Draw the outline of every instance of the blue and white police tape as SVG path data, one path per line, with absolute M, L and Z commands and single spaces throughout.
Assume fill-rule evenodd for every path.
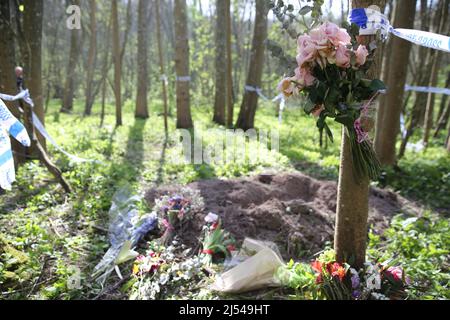
M 11 144 L 8 133 L 23 145 L 28 147 L 32 144 L 24 126 L 14 117 L 1 99 L 0 100 L 0 187 L 6 190 L 11 190 L 11 185 L 15 180 L 15 170 L 13 156 L 11 148 Z
M 260 97 L 264 100 L 270 100 L 262 93 L 262 89 L 256 86 L 249 85 L 245 85 L 244 89 L 248 92 L 254 92 Z
M 361 35 L 366 35 L 375 34 L 378 29 L 386 37 L 390 33 L 405 40 L 409 41 L 418 45 L 447 52 L 450 52 L 450 37 L 434 33 L 423 31 L 410 29 L 394 28 L 390 23 L 387 17 L 379 11 L 373 8 L 358 8 L 350 10 L 349 21 L 359 26 Z
M 65 155 L 74 162 L 78 163 L 85 162 L 92 162 L 101 163 L 97 160 L 84 159 L 71 154 L 66 151 L 56 143 L 56 142 L 50 135 L 47 131 L 42 123 L 39 119 L 37 115 L 33 112 L 32 116 L 33 124 L 37 131 L 44 137 L 58 150 Z M 34 107 L 33 99 L 32 101 L 28 90 L 22 90 L 18 95 L 14 96 L 3 94 L 0 93 L 0 98 L 9 101 L 16 101 L 21 99 L 23 100 L 32 107 Z
M 406 85 L 405 87 L 405 91 L 412 91 L 426 93 L 442 94 L 446 95 L 450 95 L 450 89 L 448 88 L 428 87 L 418 86 L 414 86 Z

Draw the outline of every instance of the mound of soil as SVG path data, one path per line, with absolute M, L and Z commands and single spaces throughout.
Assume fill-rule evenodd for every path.
M 183 230 L 182 239 L 185 243 L 194 247 L 198 246 L 198 240 L 204 221 L 204 216 L 209 212 L 217 213 L 221 217 L 224 228 L 240 241 L 247 237 L 275 242 L 279 247 L 280 251 L 285 259 L 302 255 L 311 255 L 322 249 L 325 243 L 333 239 L 336 204 L 337 183 L 328 181 L 320 181 L 299 173 L 287 173 L 276 175 L 260 175 L 252 177 L 229 180 L 203 180 L 189 184 L 188 187 L 199 191 L 205 202 L 205 211 L 201 213 L 194 213 L 193 218 Z M 371 188 L 369 203 L 369 227 L 376 233 L 381 233 L 388 225 L 392 217 L 400 212 L 415 215 L 419 214 L 420 210 L 415 204 L 390 191 L 375 188 Z M 155 199 L 164 194 L 175 194 L 180 187 L 171 185 L 149 190 L 146 194 L 146 199 L 151 206 Z

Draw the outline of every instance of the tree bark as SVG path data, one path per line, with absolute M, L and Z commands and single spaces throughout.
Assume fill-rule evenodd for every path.
M 232 71 L 233 67 L 232 62 L 232 29 L 231 25 L 232 21 L 231 12 L 231 0 L 225 0 L 227 9 L 226 10 L 227 38 L 227 81 L 227 127 L 232 127 L 233 125 L 234 110 L 233 87 L 233 80 Z
M 138 60 L 137 69 L 138 78 L 135 117 L 139 118 L 143 118 L 145 119 L 149 117 L 147 96 L 148 92 L 148 50 L 147 46 L 148 26 L 147 16 L 150 2 L 147 0 L 139 0 L 138 13 L 138 47 L 137 62 Z
M 334 246 L 338 262 L 350 262 L 354 267 L 358 269 L 362 267 L 365 261 L 367 234 L 368 204 L 369 186 L 369 177 L 363 179 L 358 183 L 355 178 L 349 139 L 343 128 L 341 155 L 341 160 L 339 176 Z M 386 0 L 352 0 L 352 7 L 367 7 L 373 4 L 379 6 L 383 12 Z M 378 51 L 374 62 L 369 73 L 371 78 L 375 78 L 379 76 L 381 64 L 381 55 Z M 376 38 L 373 36 L 360 36 L 358 39 L 361 44 L 367 45 Z
M 427 147 L 429 140 L 430 136 L 430 132 L 433 124 L 433 119 L 435 99 L 435 94 L 429 93 L 427 100 L 424 124 L 423 143 L 425 148 Z M 448 16 L 449 6 L 450 0 L 445 0 L 438 3 L 442 6 L 438 6 L 438 12 L 436 15 L 436 22 L 437 26 L 436 31 L 439 35 L 443 32 Z M 433 55 L 433 63 L 431 73 L 431 77 L 430 81 L 429 86 L 434 87 L 437 85 L 441 55 L 441 51 L 434 50 Z
M 161 82 L 163 99 L 164 115 L 164 124 L 165 132 L 169 131 L 168 130 L 168 109 L 167 86 L 167 77 L 165 74 L 165 64 L 164 60 L 162 43 L 161 26 L 161 19 L 160 0 L 156 0 L 156 29 L 157 33 L 158 51 L 160 71 Z
M 254 31 L 249 68 L 246 85 L 260 89 L 264 64 L 264 56 L 265 46 L 264 42 L 267 38 L 268 16 L 269 7 L 267 1 L 256 1 L 256 11 Z M 236 127 L 245 130 L 254 128 L 254 121 L 259 97 L 257 93 L 246 90 L 244 96 L 236 125 Z
M 392 42 L 392 51 L 390 55 L 387 69 L 390 74 L 387 83 L 388 92 L 384 99 L 384 104 L 383 109 L 388 111 L 377 117 L 377 133 L 374 145 L 376 153 L 382 165 L 389 166 L 393 166 L 396 162 L 396 144 L 398 135 L 400 128 L 400 115 L 403 108 L 404 90 L 408 68 L 408 63 L 399 63 L 399 61 L 408 61 L 411 49 L 411 43 L 398 37 L 393 37 Z M 395 12 L 395 27 L 400 28 L 412 29 L 414 25 L 415 11 L 415 3 L 411 1 L 404 3 L 397 2 Z
M 215 47 L 216 51 L 215 64 L 215 93 L 214 114 L 213 121 L 218 124 L 225 126 L 227 90 L 227 65 L 226 61 L 227 53 L 227 27 L 226 16 L 227 4 L 225 0 L 216 0 L 216 32 Z
M 114 87 L 116 118 L 116 126 L 121 126 L 122 124 L 121 86 L 121 75 L 122 71 L 121 66 L 120 38 L 119 30 L 118 11 L 118 0 L 112 0 L 112 26 L 113 30 L 112 34 L 113 40 L 113 48 L 114 70 Z
M 15 62 L 14 33 L 12 28 L 11 11 L 10 0 L 5 1 L 0 1 L 0 33 L 2 36 L 0 39 L 0 45 L 2 49 L 0 51 L 0 92 L 12 95 L 16 94 L 16 80 L 14 74 Z M 16 168 L 18 164 L 22 163 L 27 159 L 23 156 L 27 150 L 24 146 L 14 139 L 11 139 L 11 144 L 14 155 L 14 159 Z M 14 103 L 10 103 L 5 101 L 5 103 L 11 112 L 17 119 L 21 119 L 21 115 Z
M 444 129 L 447 126 L 449 118 L 450 118 L 450 100 L 445 110 L 439 119 L 436 130 L 434 134 L 435 139 L 439 134 L 440 130 Z M 444 99 L 442 100 L 446 102 L 449 99 Z
M 42 123 L 45 124 L 45 115 L 43 101 L 42 72 L 42 37 L 43 15 L 43 0 L 24 0 L 23 2 L 25 9 L 23 19 L 23 34 L 25 42 L 22 49 L 24 62 L 24 71 L 26 75 L 27 86 L 34 103 L 34 111 Z M 37 133 L 38 139 L 45 151 L 46 146 L 46 142 L 44 137 Z M 31 133 L 33 128 L 27 128 Z M 30 148 L 28 152 L 34 153 Z
M 71 112 L 73 109 L 73 105 L 75 86 L 75 71 L 79 56 L 81 52 L 80 47 L 80 36 L 81 30 L 74 29 L 70 30 L 70 34 L 71 38 L 70 43 L 70 50 L 69 59 L 67 67 L 66 78 L 62 103 L 61 112 Z M 71 3 L 78 6 L 80 5 L 80 0 L 72 0 Z
M 95 0 L 89 0 L 90 16 L 90 41 L 89 48 L 87 66 L 86 64 L 87 72 L 86 85 L 85 104 L 85 108 L 84 115 L 91 115 L 93 103 L 94 103 L 94 95 L 93 88 L 94 72 L 96 67 L 97 49 L 97 34 L 96 5 Z
M 174 10 L 175 44 L 175 66 L 177 77 L 176 93 L 177 97 L 177 128 L 181 128 L 188 129 L 193 127 L 190 106 L 190 82 L 180 77 L 190 77 L 189 68 L 189 47 L 188 34 L 187 11 L 186 0 L 175 0 Z

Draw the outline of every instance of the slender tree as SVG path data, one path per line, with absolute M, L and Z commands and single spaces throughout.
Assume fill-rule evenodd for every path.
M 91 114 L 94 101 L 93 83 L 97 57 L 97 21 L 96 16 L 97 6 L 94 0 L 89 0 L 90 16 L 90 37 L 88 57 L 86 68 L 87 70 L 86 84 L 85 105 L 85 109 L 84 114 L 89 115 Z
M 66 76 L 61 112 L 69 112 L 73 110 L 73 102 L 74 98 L 76 69 L 77 64 L 81 51 L 80 38 L 81 30 L 75 29 L 70 30 L 70 51 L 69 58 L 66 71 Z M 80 6 L 80 0 L 73 0 L 70 2 L 74 5 Z
M 351 153 L 350 140 L 343 129 L 342 140 L 337 205 L 334 245 L 338 262 L 351 262 L 357 268 L 363 267 L 365 260 L 367 233 L 368 207 L 369 185 L 369 177 L 363 179 L 358 183 L 355 179 L 354 171 Z M 352 4 L 353 8 L 360 7 L 367 7 L 371 5 L 376 5 L 384 11 L 386 0 L 352 0 Z M 378 77 L 381 70 L 381 54 L 377 52 L 374 63 L 369 71 L 371 78 Z M 367 45 L 375 39 L 375 36 L 360 36 L 358 40 L 362 44 Z
M 227 126 L 232 128 L 233 124 L 234 109 L 233 88 L 233 77 L 232 73 L 233 69 L 232 58 L 232 28 L 231 5 L 231 0 L 225 0 L 227 9 L 225 13 L 226 15 L 226 21 L 227 29 L 226 27 L 227 37 L 226 45 L 227 59 Z
M 168 130 L 168 109 L 167 86 L 167 77 L 165 74 L 165 64 L 164 59 L 162 42 L 161 27 L 161 17 L 160 0 L 156 0 L 156 30 L 157 34 L 158 52 L 160 71 L 161 82 L 163 99 L 164 113 L 164 124 L 165 132 L 169 131 Z
M 225 125 L 227 90 L 227 62 L 226 58 L 227 54 L 227 31 L 226 24 L 227 26 L 226 18 L 227 2 L 223 0 L 216 0 L 216 32 L 215 47 L 216 51 L 215 66 L 215 91 L 214 114 L 213 121 L 218 124 Z
M 189 68 L 189 47 L 188 34 L 187 11 L 186 0 L 175 0 L 174 7 L 175 47 L 175 66 L 177 77 L 176 96 L 177 94 L 177 128 L 183 128 L 188 129 L 193 127 L 190 106 L 190 86 L 189 75 L 190 77 Z
M 43 16 L 43 0 L 24 0 L 23 3 L 24 7 L 23 26 L 23 35 L 25 43 L 22 44 L 22 52 L 24 63 L 24 68 L 26 77 L 27 85 L 34 102 L 34 111 L 35 113 L 43 124 L 45 123 L 45 114 L 43 102 L 42 69 L 42 38 Z M 46 145 L 44 137 L 37 133 L 39 141 L 44 149 Z M 32 128 L 27 128 L 31 132 Z
M 148 92 L 148 45 L 147 41 L 148 33 L 148 25 L 147 16 L 150 2 L 147 0 L 139 0 L 138 11 L 138 38 L 137 71 L 138 77 L 137 88 L 136 105 L 135 116 L 139 118 L 148 118 L 149 115 L 148 110 L 148 102 L 147 98 Z
M 426 108 L 427 100 L 428 94 L 416 91 L 415 96 L 415 101 L 411 113 L 411 115 L 407 121 L 406 128 L 406 133 L 402 140 L 398 155 L 398 160 L 404 156 L 409 139 L 413 134 L 416 128 L 423 120 Z M 420 57 L 422 63 L 418 65 L 415 73 L 417 81 L 414 83 L 419 86 L 428 86 L 432 75 L 433 56 L 436 50 L 435 50 L 420 46 L 418 49 L 418 57 Z M 433 14 L 432 13 L 432 8 L 435 2 L 430 2 L 427 0 L 420 0 L 420 29 L 424 31 L 430 31 L 431 22 Z M 441 12 L 435 12 L 433 20 L 437 20 L 438 16 Z
M 116 126 L 122 126 L 122 116 L 121 93 L 121 82 L 122 72 L 121 63 L 120 40 L 119 28 L 118 13 L 118 0 L 112 0 L 112 33 L 114 68 L 114 89 L 116 112 Z
M 16 83 L 14 75 L 15 61 L 14 32 L 12 28 L 11 11 L 10 0 L 5 1 L 0 1 L 0 33 L 2 36 L 0 39 L 0 45 L 2 49 L 0 51 L 0 93 L 12 94 L 16 93 Z M 14 152 L 15 163 L 17 164 L 25 161 L 25 157 L 21 156 L 25 153 L 25 147 L 14 139 L 11 139 L 12 148 Z M 12 113 L 16 118 L 20 119 L 21 116 L 18 108 L 11 103 L 5 102 Z
M 268 17 L 269 6 L 267 1 L 256 1 L 255 4 L 256 7 L 254 32 L 251 53 L 250 62 L 246 84 L 246 86 L 250 86 L 256 89 L 261 87 L 261 83 L 264 64 L 264 56 L 265 46 L 264 41 L 267 39 Z M 246 90 L 243 99 L 236 126 L 241 129 L 246 130 L 254 127 L 254 123 L 258 100 L 258 93 L 254 91 Z
M 387 110 L 377 118 L 377 133 L 375 141 L 375 150 L 382 165 L 394 165 L 396 161 L 396 143 L 400 125 L 400 116 L 403 106 L 404 90 L 408 67 L 408 63 L 399 63 L 399 61 L 408 61 L 411 48 L 411 43 L 395 36 L 392 40 L 392 47 L 387 69 L 390 74 L 387 84 L 388 92 L 384 100 L 383 110 Z M 398 1 L 395 8 L 395 27 L 410 29 L 414 27 L 415 11 L 415 2 L 409 1 L 405 3 Z
M 430 132 L 432 128 L 434 111 L 435 94 L 429 93 L 428 95 L 424 122 L 423 139 L 423 143 L 426 148 L 429 141 L 430 136 Z M 449 9 L 450 0 L 440 1 L 440 7 L 438 7 L 437 23 L 437 27 L 435 31 L 439 34 L 442 33 L 447 22 Z M 439 68 L 442 55 L 440 51 L 435 50 L 433 53 L 433 61 L 429 86 L 434 88 L 437 84 L 438 80 Z

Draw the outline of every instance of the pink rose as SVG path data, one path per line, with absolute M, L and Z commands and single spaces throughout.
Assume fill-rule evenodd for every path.
M 369 54 L 367 49 L 366 46 L 360 44 L 355 53 L 356 55 L 356 64 L 359 66 L 365 65 L 368 54 Z
M 318 46 L 327 46 L 328 41 L 334 46 L 338 46 L 342 44 L 346 45 L 351 43 L 351 36 L 347 33 L 346 29 L 340 28 L 334 23 L 326 22 L 318 28 L 311 30 L 310 35 L 312 40 L 315 41 Z
M 277 89 L 281 92 L 282 92 L 285 97 L 291 97 L 294 92 L 295 86 L 293 82 L 292 84 L 292 79 L 290 78 L 285 78 L 279 83 Z
M 297 62 L 299 66 L 299 67 L 303 67 L 304 63 L 312 62 L 317 54 L 316 45 L 308 35 L 303 35 L 298 38 L 298 49 Z
M 312 75 L 309 69 L 305 68 L 297 68 L 295 71 L 295 81 L 299 83 L 301 87 L 307 87 L 312 86 L 315 82 L 316 78 Z
M 351 60 L 350 50 L 347 49 L 346 46 L 342 45 L 339 45 L 336 51 L 336 65 L 340 67 L 347 68 L 350 66 L 350 58 Z
M 394 280 L 399 282 L 402 281 L 403 275 L 403 270 L 399 267 L 389 267 L 386 271 L 387 273 L 391 275 Z
M 351 44 L 351 38 L 346 29 L 341 28 L 338 32 L 335 40 L 339 43 L 334 43 L 337 47 L 339 44 L 343 44 L 346 45 Z

